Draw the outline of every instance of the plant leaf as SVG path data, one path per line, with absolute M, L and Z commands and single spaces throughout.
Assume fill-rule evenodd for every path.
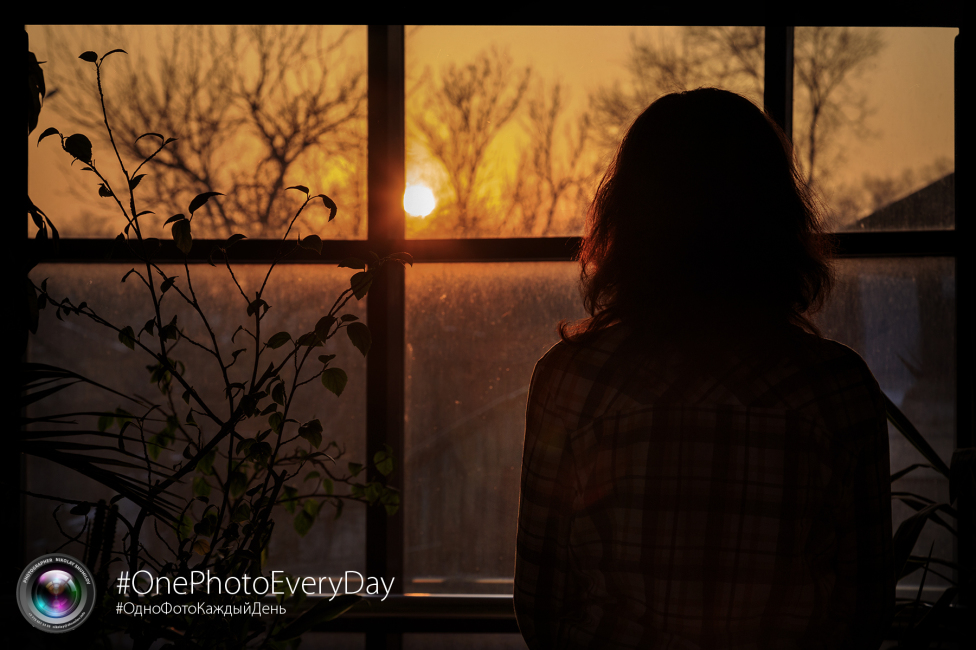
M 364 270 L 366 269 L 366 262 L 360 259 L 356 258 L 344 258 L 338 265 L 338 267 L 343 268 L 359 269 Z
M 190 203 L 188 210 L 191 215 L 198 209 L 204 205 L 211 198 L 215 196 L 223 196 L 223 194 L 218 192 L 206 192 L 196 196 Z
M 321 197 L 326 208 L 329 209 L 330 213 L 328 221 L 331 222 L 335 218 L 337 211 L 337 207 L 334 201 L 330 198 L 323 194 L 318 195 L 318 197 Z
M 337 396 L 341 396 L 348 380 L 346 373 L 342 369 L 336 368 L 326 368 L 322 374 L 322 380 L 323 386 L 332 392 Z
M 87 51 L 78 56 L 79 58 L 85 61 L 93 63 L 97 62 L 99 56 L 95 52 L 91 51 Z
M 318 254 L 321 254 L 322 248 L 322 240 L 318 235 L 309 235 L 299 241 L 299 245 L 303 248 L 314 251 Z
M 191 226 L 189 220 L 182 219 L 175 222 L 172 227 L 172 235 L 177 247 L 184 255 L 188 255 L 191 250 L 192 246 Z
M 37 143 L 40 144 L 41 140 L 51 135 L 57 134 L 60 135 L 60 131 L 54 127 L 50 127 L 44 131 L 39 137 Z
M 282 331 L 272 336 L 267 342 L 267 346 L 272 349 L 276 349 L 282 346 L 286 343 L 291 340 L 291 336 L 288 332 Z
M 361 322 L 356 321 L 350 323 L 346 328 L 349 338 L 353 344 L 361 353 L 365 357 L 371 347 L 371 335 L 367 326 Z
M 359 300 L 366 296 L 371 285 L 373 276 L 373 271 L 362 271 L 353 275 L 350 281 L 350 285 L 358 301 Z
M 83 134 L 75 134 L 66 138 L 63 143 L 64 150 L 77 159 L 90 164 L 92 159 L 92 145 L 90 140 Z
M 134 350 L 135 336 L 132 326 L 127 326 L 118 333 L 118 338 L 121 343 L 130 349 Z

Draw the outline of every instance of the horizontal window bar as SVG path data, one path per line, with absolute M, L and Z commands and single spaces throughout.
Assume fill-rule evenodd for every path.
M 382 242 L 365 240 L 323 240 L 321 255 L 302 249 L 296 250 L 279 263 L 334 263 L 350 257 L 364 258 L 370 250 L 380 255 L 403 251 L 409 252 L 417 262 L 567 261 L 573 259 L 581 241 L 579 237 L 552 238 L 398 240 Z M 916 231 L 841 233 L 836 235 L 838 257 L 956 255 L 959 250 L 959 236 L 955 230 L 945 231 Z M 50 241 L 27 240 L 28 257 L 44 262 L 77 262 L 134 261 L 127 248 L 114 240 L 102 239 L 69 239 L 60 241 L 57 254 Z M 244 240 L 234 244 L 229 253 L 231 260 L 238 263 L 268 263 L 283 251 L 281 242 L 270 240 Z M 207 262 L 215 248 L 224 245 L 224 240 L 195 240 L 188 259 L 194 263 Z M 158 263 L 182 263 L 183 257 L 172 241 L 160 240 L 153 258 Z M 214 253 L 214 263 L 222 263 L 222 254 Z

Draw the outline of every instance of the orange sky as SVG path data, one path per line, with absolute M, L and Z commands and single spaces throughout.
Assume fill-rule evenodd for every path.
M 897 174 L 907 168 L 925 166 L 940 157 L 954 158 L 953 136 L 953 40 L 958 28 L 883 28 L 881 33 L 887 45 L 863 81 L 874 113 L 867 124 L 875 136 L 861 140 L 848 137 L 845 163 L 838 173 L 853 180 L 868 172 L 875 175 Z M 656 28 L 655 38 L 677 38 L 680 28 L 592 27 L 473 27 L 427 26 L 407 28 L 407 56 L 408 76 L 419 75 L 428 64 L 435 70 L 448 62 L 463 63 L 493 44 L 509 52 L 517 66 L 529 65 L 548 81 L 560 80 L 568 86 L 571 111 L 584 109 L 589 93 L 616 79 L 627 81 L 625 68 L 632 34 L 645 39 Z M 36 148 L 36 135 L 52 124 L 57 124 L 56 101 L 52 101 L 28 147 L 30 164 L 29 189 L 31 196 L 51 211 L 70 210 L 76 199 L 64 193 L 65 175 L 77 171 L 66 167 L 63 154 L 52 140 Z M 30 45 L 41 61 L 50 59 L 42 30 L 29 25 Z M 131 42 L 148 56 L 152 54 L 153 40 L 137 35 Z M 92 42 L 89 48 L 102 52 L 115 45 Z M 504 149 L 515 149 L 501 138 L 497 153 L 504 158 Z M 359 38 L 355 45 L 365 58 L 365 38 Z

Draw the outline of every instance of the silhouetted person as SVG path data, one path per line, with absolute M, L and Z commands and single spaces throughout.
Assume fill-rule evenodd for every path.
M 883 399 L 876 380 L 856 352 L 822 337 L 808 317 L 822 304 L 830 288 L 829 247 L 818 208 L 798 174 L 788 141 L 767 116 L 742 96 L 713 88 L 660 97 L 634 121 L 599 187 L 589 213 L 580 257 L 582 287 L 590 319 L 561 330 L 562 339 L 536 365 L 529 394 L 522 473 L 514 598 L 519 626 L 530 648 L 877 648 L 894 602 L 888 440 Z

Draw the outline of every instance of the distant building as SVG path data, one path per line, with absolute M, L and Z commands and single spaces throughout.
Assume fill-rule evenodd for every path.
M 844 229 L 850 231 L 863 230 L 867 231 L 888 230 L 924 230 L 953 229 L 955 225 L 955 173 L 953 172 L 921 189 L 901 199 L 883 207 L 872 214 L 856 221 Z

